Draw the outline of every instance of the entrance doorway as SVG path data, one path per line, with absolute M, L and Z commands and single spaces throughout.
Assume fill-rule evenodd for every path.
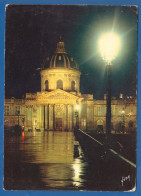
M 62 118 L 56 118 L 56 130 L 58 131 L 62 131 Z

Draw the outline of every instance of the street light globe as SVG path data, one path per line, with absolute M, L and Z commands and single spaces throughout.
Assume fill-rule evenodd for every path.
M 80 105 L 77 103 L 75 107 L 76 111 L 78 112 L 80 109 Z
M 121 114 L 122 112 L 123 116 L 125 114 L 125 110 L 122 110 Z
M 112 32 L 108 32 L 110 33 L 103 34 L 100 39 L 98 45 L 99 43 L 99 50 L 103 59 L 106 63 L 111 64 L 112 62 L 118 54 L 121 44 L 120 38 L 114 33 Z

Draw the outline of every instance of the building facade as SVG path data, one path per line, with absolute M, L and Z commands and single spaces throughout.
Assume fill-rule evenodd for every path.
M 42 65 L 41 76 L 41 91 L 36 93 L 26 93 L 25 99 L 17 99 L 13 98 L 9 99 L 5 99 L 5 116 L 4 123 L 5 127 L 12 127 L 16 125 L 23 126 L 25 131 L 32 130 L 55 130 L 60 131 L 73 130 L 77 126 L 83 130 L 88 130 L 101 132 L 105 132 L 106 128 L 106 94 L 103 100 L 95 100 L 92 94 L 81 94 L 80 89 L 80 77 L 81 73 L 78 65 L 74 58 L 69 56 L 65 49 L 63 40 L 58 41 L 55 53 L 51 56 L 46 58 Z M 112 99 L 112 131 L 115 132 L 121 131 L 123 126 L 125 131 L 132 131 L 136 130 L 137 108 L 137 99 L 132 97 L 128 97 L 124 98 L 121 95 L 119 99 Z

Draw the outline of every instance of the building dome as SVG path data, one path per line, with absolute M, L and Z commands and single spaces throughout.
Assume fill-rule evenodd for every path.
M 51 56 L 46 58 L 44 62 L 43 63 L 41 73 L 40 71 L 41 77 L 41 91 L 52 91 L 57 89 L 61 89 L 68 92 L 79 93 L 80 86 L 79 88 L 80 81 L 80 77 L 81 73 L 79 70 L 78 64 L 76 62 L 73 58 L 68 55 L 66 51 L 64 46 L 64 42 L 60 39 L 57 43 L 57 45 L 55 53 Z
M 57 45 L 55 53 L 51 56 L 46 58 L 43 63 L 42 66 L 43 71 L 45 69 L 52 68 L 50 69 L 55 68 L 63 68 L 72 69 L 79 70 L 79 68 L 77 62 L 72 58 L 74 57 L 70 57 L 67 53 L 64 46 L 64 42 L 60 39 L 57 43 Z

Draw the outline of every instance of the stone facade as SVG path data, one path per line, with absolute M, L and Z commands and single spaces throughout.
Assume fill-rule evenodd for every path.
M 56 68 L 58 69 L 50 69 L 42 70 L 41 73 L 41 91 L 51 91 L 57 89 L 57 83 L 58 81 L 62 81 L 63 84 L 62 89 L 66 91 L 75 91 L 79 92 L 80 90 L 79 83 L 80 85 L 80 72 L 76 70 L 64 69 L 60 69 Z M 72 90 L 72 83 L 73 81 L 75 85 L 74 86 Z
M 76 126 L 78 122 L 80 129 L 84 130 L 88 130 L 101 132 L 105 132 L 106 128 L 106 98 L 105 94 L 103 100 L 94 100 L 93 95 L 89 94 L 81 94 L 80 89 L 80 77 L 81 73 L 75 60 L 71 57 L 69 57 L 65 50 L 63 41 L 59 41 L 57 44 L 57 48 L 55 54 L 51 57 L 47 57 L 43 64 L 41 75 L 41 91 L 34 94 L 30 93 L 27 93 L 25 99 L 17 99 L 13 98 L 9 99 L 5 99 L 5 116 L 4 123 L 5 127 L 9 127 L 17 125 L 23 126 L 25 131 L 38 129 L 43 130 L 59 130 L 57 131 L 73 130 Z M 112 125 L 112 132 L 118 132 L 122 130 L 124 124 L 124 131 L 132 131 L 136 130 L 137 108 L 137 102 L 136 98 L 130 97 L 123 98 L 121 95 L 119 99 L 112 99 Z M 79 110 L 76 108 L 79 104 Z

